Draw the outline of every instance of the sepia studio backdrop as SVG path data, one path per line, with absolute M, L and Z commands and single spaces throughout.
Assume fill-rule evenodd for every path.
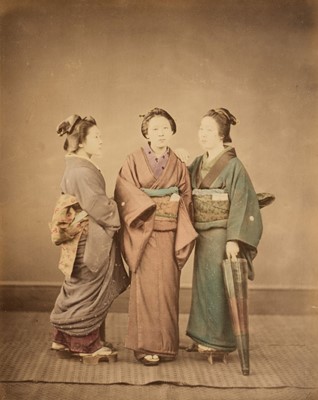
M 54 0 L 2 1 L 1 132 L 1 282 L 9 284 L 60 284 L 64 277 L 57 268 L 59 249 L 51 243 L 48 223 L 51 218 L 64 168 L 63 140 L 54 132 L 57 124 L 72 113 L 94 116 L 103 135 L 103 156 L 94 161 L 100 166 L 106 181 L 108 195 L 112 197 L 117 174 L 126 156 L 144 142 L 140 131 L 141 115 L 155 107 L 165 108 L 176 120 L 177 132 L 172 141 L 172 148 L 183 147 L 189 151 L 191 160 L 202 152 L 196 139 L 200 118 L 209 108 L 227 107 L 241 122 L 232 128 L 232 138 L 239 157 L 248 171 L 257 192 L 272 192 L 276 197 L 274 204 L 262 210 L 264 231 L 255 263 L 256 277 L 251 287 L 268 288 L 317 289 L 317 185 L 318 179 L 317 156 L 317 52 L 317 1 L 293 0 L 221 0 L 134 0 Z M 182 287 L 191 287 L 193 254 L 182 272 Z

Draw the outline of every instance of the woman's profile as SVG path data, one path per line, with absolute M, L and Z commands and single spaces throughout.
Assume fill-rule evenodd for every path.
M 128 285 L 128 280 L 116 247 L 114 238 L 120 227 L 120 223 L 117 206 L 114 200 L 107 197 L 105 181 L 100 170 L 92 161 L 92 157 L 101 154 L 102 142 L 101 133 L 92 117 L 81 118 L 77 115 L 72 115 L 60 124 L 57 129 L 58 134 L 65 137 L 64 149 L 67 153 L 65 159 L 66 165 L 61 184 L 61 195 L 57 203 L 54 213 L 51 226 L 51 235 L 54 243 L 62 246 L 59 267 L 65 277 L 60 293 L 57 298 L 50 319 L 53 326 L 53 340 L 51 349 L 61 351 L 66 351 L 73 355 L 79 355 L 85 363 L 95 364 L 100 360 L 117 360 L 117 353 L 110 344 L 104 343 L 104 323 L 109 308 L 113 301 Z

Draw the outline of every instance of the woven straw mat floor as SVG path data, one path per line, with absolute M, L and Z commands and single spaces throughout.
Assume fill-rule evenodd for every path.
M 117 363 L 100 363 L 95 366 L 85 365 L 75 357 L 61 359 L 56 352 L 50 350 L 50 326 L 48 313 L 2 312 L 0 316 L 1 331 L 0 346 L 0 382 L 27 382 L 110 384 L 123 383 L 133 385 L 143 385 L 158 382 L 190 386 L 201 386 L 219 388 L 318 388 L 318 370 L 317 366 L 318 346 L 318 332 L 317 316 L 250 316 L 250 353 L 251 375 L 242 376 L 237 352 L 231 354 L 227 365 L 220 363 L 210 365 L 204 356 L 198 353 L 190 353 L 181 349 L 177 361 L 162 364 L 156 367 L 146 367 L 136 362 L 131 351 L 124 348 L 123 343 L 128 320 L 127 315 L 118 313 L 109 314 L 106 323 L 107 340 L 112 342 L 119 349 L 119 359 Z M 182 313 L 180 320 L 181 347 L 192 342 L 184 335 L 188 316 Z

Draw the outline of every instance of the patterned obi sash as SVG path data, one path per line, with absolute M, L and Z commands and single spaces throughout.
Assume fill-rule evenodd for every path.
M 171 196 L 175 193 L 178 194 L 179 192 L 178 187 L 170 187 L 165 189 L 153 189 L 141 188 L 142 191 L 152 198 L 156 205 L 155 218 L 155 230 L 172 230 L 176 229 L 179 205 L 179 201 L 175 201 L 171 200 Z
M 193 196 L 194 210 L 194 216 L 195 222 L 211 222 L 228 219 L 230 205 L 228 195 L 224 190 L 220 189 L 194 189 L 192 192 Z

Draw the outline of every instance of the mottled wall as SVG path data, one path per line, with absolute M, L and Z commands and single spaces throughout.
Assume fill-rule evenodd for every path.
M 315 39 L 317 35 L 317 1 L 295 0 L 209 0 L 148 0 L 86 0 L 72 1 L 49 0 L 25 1 L 6 0 L 1 2 L 2 16 L 2 59 L 1 156 L 2 262 L 0 280 L 61 282 L 63 276 L 56 268 L 59 252 L 51 243 L 47 224 L 51 216 L 64 166 L 63 140 L 55 134 L 55 127 L 63 118 L 73 113 L 95 116 L 104 137 L 104 156 L 96 161 L 100 166 L 108 184 L 108 194 L 112 195 L 116 175 L 126 154 L 143 143 L 138 116 L 157 106 L 167 109 L 176 119 L 178 130 L 171 146 L 188 148 L 192 158 L 201 152 L 196 140 L 200 116 L 210 108 L 222 106 L 230 109 L 240 122 L 231 132 L 239 156 L 249 172 L 257 191 L 273 192 L 278 197 L 274 205 L 263 210 L 264 232 L 256 262 L 256 286 L 308 287 L 316 285 L 317 272 L 315 211 L 317 198 L 317 57 Z M 190 285 L 192 265 L 189 261 L 183 273 L 183 285 Z

